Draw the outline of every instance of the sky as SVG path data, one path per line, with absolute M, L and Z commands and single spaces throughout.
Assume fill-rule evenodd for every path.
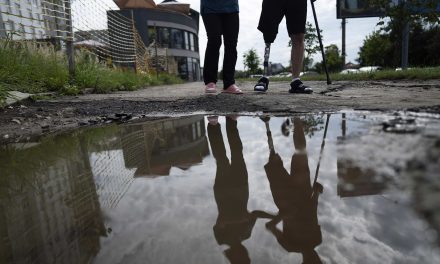
M 255 48 L 261 59 L 264 54 L 264 41 L 262 35 L 257 29 L 262 0 L 239 0 L 240 10 L 240 30 L 238 42 L 238 58 L 236 68 L 238 70 L 244 70 L 243 59 L 243 54 L 251 48 Z M 323 45 L 327 46 L 331 44 L 336 44 L 341 49 L 342 37 L 341 24 L 341 20 L 336 18 L 336 0 L 317 0 L 314 5 L 316 10 L 319 26 L 323 33 Z M 359 49 L 362 45 L 364 38 L 377 29 L 376 25 L 380 18 L 357 18 L 355 19 L 347 19 L 346 32 L 346 51 L 347 55 L 346 62 L 354 62 L 358 56 Z M 285 23 L 285 19 L 280 24 L 278 37 L 272 46 L 270 61 L 274 63 L 280 63 L 284 66 L 289 66 L 290 49 L 287 45 L 289 40 Z M 199 36 L 201 64 L 203 67 L 204 54 L 207 40 L 206 33 L 202 20 L 200 18 L 200 27 Z M 200 11 L 200 0 L 181 0 L 182 3 L 189 3 L 192 9 Z M 308 4 L 308 16 L 307 20 L 314 25 L 313 13 L 309 1 Z M 313 56 L 315 63 L 322 60 L 320 53 Z M 108 6 L 115 6 L 112 0 L 103 0 L 103 2 L 107 2 Z M 221 51 L 220 68 L 222 64 L 223 51 Z M 155 0 L 156 4 L 162 2 Z

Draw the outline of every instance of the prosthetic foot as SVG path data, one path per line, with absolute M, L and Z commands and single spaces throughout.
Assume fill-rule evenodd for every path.
M 269 79 L 266 77 L 264 76 L 260 78 L 254 88 L 254 91 L 259 92 L 266 92 L 268 89 L 269 83 Z

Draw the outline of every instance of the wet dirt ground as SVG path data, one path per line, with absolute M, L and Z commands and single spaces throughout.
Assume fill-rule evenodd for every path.
M 10 106 L 0 110 L 0 142 L 7 142 L 23 141 L 30 137 L 67 130 L 72 128 L 145 118 L 152 118 L 159 115 L 177 115 L 197 113 L 212 114 L 230 113 L 251 114 L 258 113 L 281 114 L 331 112 L 348 109 L 353 110 L 391 111 L 406 110 L 440 114 L 440 80 L 431 80 L 425 81 L 417 80 L 405 81 L 364 81 L 360 82 L 344 81 L 335 82 L 329 86 L 324 82 L 306 82 L 315 90 L 312 95 L 292 94 L 288 93 L 289 82 L 272 82 L 268 93 L 260 94 L 253 91 L 254 82 L 237 82 L 245 93 L 241 95 L 220 94 L 206 96 L 203 91 L 203 83 L 188 83 L 175 85 L 151 87 L 133 92 L 119 92 L 108 94 L 90 94 L 78 96 L 59 97 L 47 100 L 27 101 Z

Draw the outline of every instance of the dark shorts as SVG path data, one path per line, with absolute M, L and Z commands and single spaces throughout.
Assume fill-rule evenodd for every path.
M 278 27 L 284 16 L 286 17 L 287 28 L 289 36 L 293 34 L 305 33 L 305 28 L 307 13 L 307 0 L 263 0 L 262 10 L 259 23 L 258 28 L 263 34 L 266 43 L 273 43 L 275 39 L 278 32 Z

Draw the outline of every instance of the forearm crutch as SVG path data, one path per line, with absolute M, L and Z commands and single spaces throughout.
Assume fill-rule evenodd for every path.
M 327 114 L 326 122 L 325 125 L 323 138 L 322 140 L 320 152 L 318 161 L 314 179 L 313 184 L 314 186 L 316 183 L 318 178 L 320 166 L 322 156 L 325 144 L 325 140 L 327 135 L 327 131 L 331 114 Z
M 315 24 L 316 29 L 320 46 L 321 51 L 322 55 L 323 63 L 326 75 L 327 80 L 327 84 L 329 85 L 331 84 L 331 80 L 328 71 L 327 66 L 324 49 L 323 47 L 322 40 L 319 27 L 315 9 L 314 4 L 314 2 L 317 0 L 310 0 L 312 8 Z

